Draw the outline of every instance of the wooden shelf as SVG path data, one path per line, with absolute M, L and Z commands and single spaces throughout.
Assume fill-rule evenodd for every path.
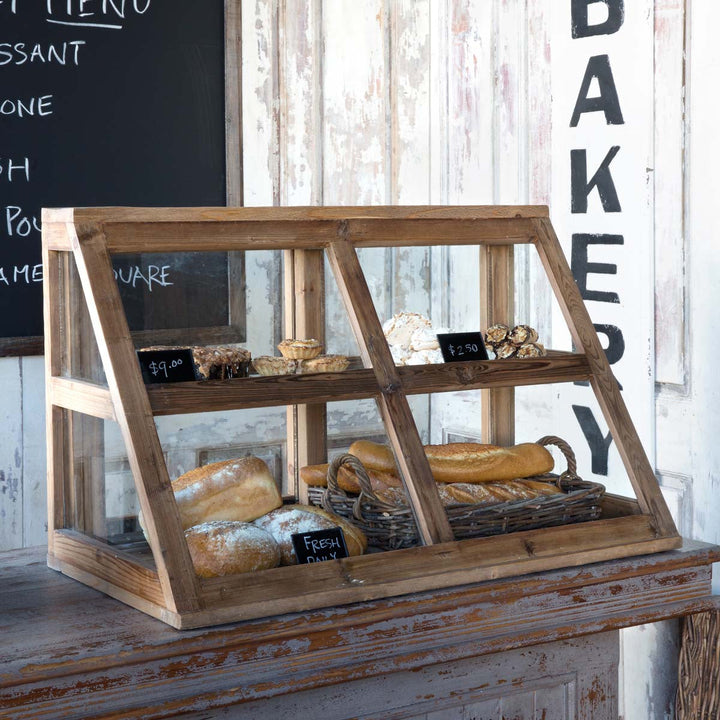
M 377 380 L 373 369 L 360 369 L 334 373 L 262 377 L 256 376 L 226 381 L 211 381 L 150 385 L 146 388 L 154 415 L 168 415 L 207 411 L 222 411 L 242 408 L 330 402 L 374 397 L 377 393 Z M 591 376 L 587 358 L 582 354 L 555 351 L 544 358 L 478 361 L 397 367 L 397 371 L 406 394 L 419 394 L 587 380 Z

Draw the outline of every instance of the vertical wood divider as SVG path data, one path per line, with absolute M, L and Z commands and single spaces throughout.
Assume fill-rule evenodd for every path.
M 454 537 L 438 494 L 411 411 L 388 346 L 355 250 L 347 236 L 347 224 L 340 222 L 339 239 L 331 243 L 327 249 L 329 262 L 340 290 L 365 366 L 373 368 L 379 387 L 377 402 L 413 512 L 421 540 L 426 545 L 451 541 Z
M 287 336 L 302 339 L 315 338 L 325 345 L 325 297 L 324 250 L 299 250 L 285 251 L 285 267 L 286 327 L 293 329 Z M 293 461 L 292 475 L 296 480 L 296 494 L 301 502 L 308 503 L 307 487 L 297 479 L 299 467 L 327 462 L 327 407 L 325 403 L 314 403 L 294 406 L 288 409 L 288 460 Z M 291 439 L 293 444 L 292 453 L 290 448 Z
M 480 311 L 481 327 L 485 330 L 493 324 L 500 323 L 512 326 L 514 321 L 514 246 L 509 245 L 480 245 Z M 482 416 L 482 442 L 510 447 L 515 443 L 515 391 L 514 386 L 481 390 Z
M 128 454 L 145 523 L 145 529 L 153 554 L 168 609 L 175 612 L 200 610 L 199 585 L 188 550 L 148 398 L 142 379 L 103 233 L 99 226 L 76 226 L 72 239 L 75 258 L 118 421 Z
M 536 242 L 538 252 L 578 351 L 585 353 L 591 372 L 590 382 L 628 474 L 642 512 L 653 517 L 658 534 L 665 537 L 678 536 L 673 519 L 662 496 L 656 477 L 645 453 L 593 325 L 549 219 L 534 219 L 533 224 L 537 233 Z
M 59 251 L 49 251 L 44 243 L 42 251 L 44 274 L 43 297 L 45 346 L 44 355 L 46 386 L 45 401 L 48 430 L 46 438 L 47 466 L 48 552 L 51 556 L 53 551 L 55 530 L 64 528 L 64 502 L 67 486 L 64 458 L 67 446 L 68 429 L 66 420 L 67 416 L 63 409 L 54 405 L 52 401 L 52 394 L 49 389 L 50 378 L 60 376 L 62 369 L 62 335 L 61 318 L 55 309 L 63 307 L 61 299 L 60 273 L 61 269 Z

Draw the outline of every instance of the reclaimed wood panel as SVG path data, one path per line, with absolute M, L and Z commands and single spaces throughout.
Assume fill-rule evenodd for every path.
M 530 681 L 574 672 L 573 660 L 557 644 L 567 639 L 712 606 L 709 563 L 720 559 L 716 548 L 691 542 L 681 550 L 640 558 L 627 558 L 594 565 L 353 605 L 345 607 L 181 633 L 43 567 L 43 548 L 5 554 L 0 565 L 4 652 L 0 667 L 0 706 L 17 718 L 86 717 L 89 700 L 97 714 L 170 717 L 186 713 L 205 714 L 275 711 L 275 718 L 305 696 L 308 708 L 347 706 L 352 696 L 351 714 L 384 712 L 408 708 L 419 701 L 451 703 L 456 690 L 468 704 L 482 677 L 505 652 L 523 648 L 507 660 L 529 660 L 522 674 Z M 588 654 L 588 661 L 579 664 L 579 673 L 614 656 L 609 647 Z M 416 682 L 437 687 L 430 698 L 418 697 Z M 550 649 L 566 665 L 564 669 L 545 664 Z M 579 638 L 589 649 L 601 639 Z M 28 617 L 35 631 L 27 633 Z M 513 673 L 497 673 L 504 679 Z M 443 676 L 449 684 L 437 684 Z

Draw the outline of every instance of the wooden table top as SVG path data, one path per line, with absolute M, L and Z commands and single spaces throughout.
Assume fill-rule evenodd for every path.
M 384 673 L 661 620 L 715 608 L 718 599 L 711 597 L 711 565 L 720 559 L 720 547 L 687 540 L 678 550 L 328 609 L 196 630 L 178 631 L 45 567 L 45 547 L 0 553 L 0 718 L 100 717 L 123 710 L 117 717 L 170 717 Z M 141 705 L 154 711 L 135 714 L 125 709 Z M 87 714 L 90 700 L 95 714 Z

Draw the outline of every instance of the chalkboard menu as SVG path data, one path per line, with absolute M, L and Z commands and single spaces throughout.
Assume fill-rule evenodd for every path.
M 29 338 L 42 335 L 42 283 L 40 211 L 42 207 L 115 206 L 217 206 L 226 204 L 224 0 L 1 0 L 0 11 L 0 338 Z M 220 326 L 228 323 L 228 301 L 218 289 L 228 285 L 228 255 L 189 253 L 115 257 L 115 269 L 131 329 Z

